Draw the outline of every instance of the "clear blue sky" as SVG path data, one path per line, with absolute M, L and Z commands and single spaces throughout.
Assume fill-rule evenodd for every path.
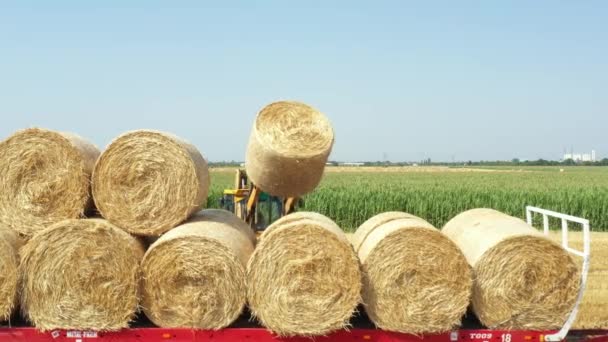
M 332 160 L 380 160 L 385 153 L 390 160 L 462 160 L 528 158 L 558 159 L 565 146 L 582 152 L 596 148 L 600 157 L 608 157 L 608 2 L 602 1 L 307 1 L 208 2 L 196 1 L 56 1 L 13 1 L 0 3 L 0 137 L 4 138 L 17 129 L 34 126 L 77 132 L 102 147 L 123 131 L 140 128 L 164 129 L 192 141 L 209 160 L 243 160 L 250 129 L 257 111 L 267 103 L 281 99 L 296 99 L 310 104 L 325 112 L 334 125 L 336 140 Z

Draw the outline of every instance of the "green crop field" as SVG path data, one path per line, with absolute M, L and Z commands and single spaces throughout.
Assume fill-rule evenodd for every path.
M 314 192 L 304 197 L 304 207 L 299 210 L 315 211 L 326 215 L 334 220 L 347 231 L 353 230 L 370 217 L 381 212 L 398 210 L 414 214 L 427 220 L 437 227 L 441 227 L 453 216 L 468 209 L 480 207 L 489 207 L 523 218 L 526 205 L 532 205 L 590 219 L 592 231 L 608 231 L 608 167 L 573 167 L 565 168 L 553 167 L 530 167 L 515 170 L 505 167 L 488 169 L 409 168 L 401 169 L 379 168 L 328 168 L 321 184 Z M 233 171 L 225 170 L 211 172 L 212 184 L 209 201 L 209 207 L 217 207 L 223 189 L 232 187 Z

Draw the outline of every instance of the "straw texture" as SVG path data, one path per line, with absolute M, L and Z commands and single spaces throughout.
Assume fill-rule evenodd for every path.
M 223 210 L 209 209 L 201 212 L 184 224 L 173 229 L 159 238 L 147 251 L 142 264 L 143 280 L 143 310 L 151 321 L 162 327 L 179 327 L 201 329 L 222 329 L 238 318 L 246 303 L 246 266 L 254 247 L 255 237 L 251 228 L 232 213 Z
M 139 264 L 144 252 L 142 245 L 135 238 L 104 220 L 98 219 L 77 220 L 77 218 L 60 222 L 38 233 L 22 247 L 20 271 L 22 276 L 21 305 L 24 314 L 39 330 L 64 329 L 93 330 L 105 331 L 126 328 L 135 315 L 138 305 L 139 283 Z
M 200 209 L 206 204 L 209 185 L 209 176 L 207 162 L 194 146 L 170 134 L 152 131 L 141 130 L 126 133 L 115 139 L 102 154 L 96 164 L 93 174 L 93 195 L 98 209 L 104 218 L 133 234 L 154 236 L 159 235 L 178 225 Z
M 559 245 L 545 237 L 523 221 L 491 209 L 473 209 L 456 216 L 445 225 L 443 232 L 459 246 L 473 269 L 475 278 L 472 301 L 473 310 L 483 324 L 491 329 L 525 329 L 540 330 L 560 328 L 573 308 L 580 285 L 580 274 L 574 259 Z
M 94 163 L 99 154 L 97 148 L 83 139 L 71 133 L 61 133 L 43 129 L 33 128 L 19 131 L 0 143 L 0 215 L 0 223 L 23 235 L 30 236 L 36 232 L 64 219 L 83 217 L 88 209 L 92 208 L 90 193 L 90 178 Z
M 395 212 L 389 212 L 374 216 L 360 226 L 351 239 L 361 262 L 363 274 L 363 300 L 366 312 L 372 321 L 381 329 L 413 334 L 422 334 L 446 332 L 460 325 L 461 320 L 469 304 L 472 288 L 472 270 L 458 247 L 428 222 L 410 214 Z
M 22 241 L 17 233 L 5 227 L 0 226 L 0 322 L 5 321 L 9 319 L 17 302 L 17 298 L 19 274 L 18 272 L 19 260 L 18 252 L 21 245 Z
M 298 212 L 284 217 L 274 223 L 262 234 L 259 243 L 250 260 L 247 268 L 248 284 L 247 296 L 250 308 L 253 314 L 263 325 L 280 336 L 292 336 L 297 335 L 308 336 L 323 335 L 332 331 L 348 327 L 348 321 L 360 300 L 361 276 L 357 258 L 345 235 L 338 226 L 326 217 L 320 218 L 319 214 Z
M 279 101 L 271 104 L 262 109 L 256 119 L 250 138 L 246 158 L 246 171 L 251 180 L 261 189 L 276 196 L 289 197 L 298 197 L 314 190 L 321 180 L 325 166 L 333 145 L 334 135 L 330 122 L 324 115 L 306 104 L 290 101 Z
M 577 316 L 573 328 L 576 329 L 608 329 L 608 233 L 604 232 L 591 232 L 591 259 L 587 282 Z M 581 251 L 583 250 L 583 236 L 581 232 L 569 232 L 568 236 L 569 246 Z M 561 232 L 552 232 L 551 237 L 553 240 L 561 243 Z M 577 264 L 582 265 L 582 258 L 576 256 Z

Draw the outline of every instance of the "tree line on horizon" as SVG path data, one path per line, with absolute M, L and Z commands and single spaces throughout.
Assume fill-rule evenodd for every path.
M 361 166 L 410 166 L 414 165 L 435 166 L 608 166 L 608 158 L 593 162 L 589 161 L 581 162 L 577 162 L 571 159 L 560 161 L 540 159 L 534 160 L 519 160 L 517 157 L 511 160 L 481 161 L 477 161 L 441 162 L 434 162 L 430 158 L 417 162 L 402 162 L 380 161 L 372 161 L 360 162 Z M 209 162 L 209 167 L 240 167 L 244 163 L 240 161 L 221 161 L 217 162 Z M 336 166 L 352 166 L 352 164 L 347 165 L 343 162 L 335 161 L 329 161 L 327 165 Z

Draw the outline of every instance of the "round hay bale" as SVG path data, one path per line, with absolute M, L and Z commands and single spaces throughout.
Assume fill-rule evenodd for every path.
M 143 284 L 143 310 L 151 321 L 161 327 L 173 328 L 178 327 L 200 329 L 220 329 L 226 327 L 238 318 L 246 303 L 246 265 L 254 249 L 255 235 L 248 225 L 233 214 L 225 210 L 209 209 L 201 212 L 182 225 L 173 229 L 162 236 L 148 249 L 142 262 Z
M 584 294 L 578 310 L 575 322 L 573 324 L 572 329 L 581 330 L 604 329 L 608 329 L 608 234 L 600 231 L 598 232 L 591 232 L 591 246 L 592 256 L 586 285 L 584 289 Z M 584 247 L 583 233 L 570 231 L 568 235 L 568 245 L 572 248 L 582 251 Z M 561 231 L 551 231 L 549 237 L 554 241 L 561 243 Z M 574 256 L 577 263 L 582 267 L 582 258 L 578 256 Z
M 294 222 L 304 219 L 309 219 L 314 221 L 318 221 L 328 225 L 332 227 L 332 231 L 338 231 L 342 232 L 342 230 L 334 221 L 327 217 L 319 213 L 313 212 L 295 212 L 288 215 L 282 217 L 277 220 L 267 227 L 266 231 L 273 229 L 277 226 L 283 225 Z
M 472 271 L 458 247 L 428 222 L 418 217 L 406 213 L 390 212 L 374 216 L 360 226 L 353 236 L 353 244 L 361 262 L 363 274 L 363 300 L 366 311 L 371 320 L 381 329 L 413 334 L 424 334 L 445 332 L 459 326 L 470 302 L 472 283 Z
M 280 336 L 309 336 L 324 335 L 332 331 L 348 327 L 349 319 L 360 301 L 361 275 L 357 258 L 345 235 L 338 226 L 326 217 L 319 219 L 318 214 L 310 213 L 297 213 L 286 216 L 269 227 L 263 233 L 247 267 L 248 286 L 247 297 L 252 314 L 266 327 Z
M 30 236 L 54 223 L 67 219 L 84 217 L 86 210 L 93 208 L 90 193 L 90 179 L 93 166 L 99 154 L 97 148 L 76 135 L 69 133 L 62 133 L 41 129 L 34 128 L 19 131 L 0 143 L 0 215 L 0 223 L 26 236 Z
M 82 220 L 73 219 L 60 222 L 38 233 L 22 247 L 20 271 L 22 276 L 21 305 L 24 314 L 39 330 L 65 329 L 111 331 L 126 328 L 135 315 L 138 307 L 140 273 L 139 264 L 144 253 L 143 247 L 137 239 L 106 221 L 99 219 L 90 219 Z
M 152 131 L 142 130 L 125 133 L 115 139 L 102 154 L 96 163 L 93 174 L 93 196 L 97 207 L 104 218 L 133 234 L 152 236 L 159 235 L 178 225 L 200 209 L 206 204 L 209 185 L 209 176 L 207 162 L 194 146 L 170 134 Z
M 386 212 L 378 214 L 370 218 L 361 225 L 357 229 L 353 234 L 351 240 L 354 250 L 358 253 L 359 249 L 370 233 L 374 231 L 377 227 L 385 223 L 399 219 L 419 218 L 415 216 L 407 213 L 401 212 L 396 212 Z
M 330 122 L 323 114 L 306 104 L 290 101 L 279 101 L 271 104 L 263 108 L 257 116 L 250 138 L 246 158 L 246 170 L 248 175 L 255 184 L 264 191 L 277 196 L 288 197 L 299 197 L 314 190 L 321 180 L 325 166 L 333 145 L 334 135 Z
M 18 268 L 19 264 L 19 260 L 18 251 L 22 243 L 22 241 L 17 233 L 5 227 L 0 227 L 0 315 L 0 322 L 5 321 L 9 319 L 17 302 L 17 297 L 19 278 Z
M 491 209 L 473 209 L 457 215 L 444 226 L 443 232 L 459 246 L 473 269 L 475 277 L 472 300 L 473 311 L 485 326 L 492 329 L 547 330 L 561 327 L 573 308 L 580 286 L 580 276 L 578 268 L 572 256 L 558 244 L 546 237 L 523 221 Z

